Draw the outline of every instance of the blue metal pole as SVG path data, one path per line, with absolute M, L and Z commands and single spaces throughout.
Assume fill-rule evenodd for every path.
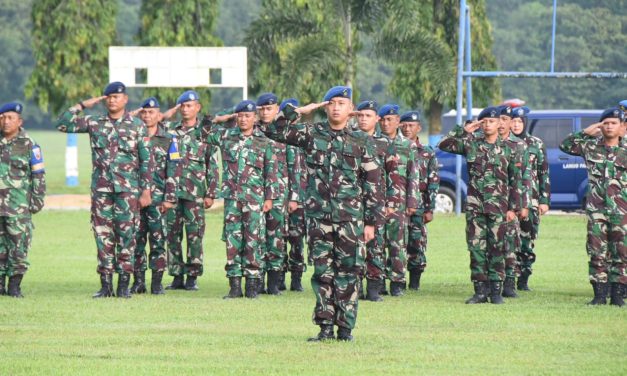
M 466 27 L 465 35 L 466 33 L 465 64 L 465 70 L 471 72 L 472 70 L 472 62 L 471 31 L 470 7 L 466 7 L 466 19 L 465 21 Z M 466 76 L 466 87 L 467 109 L 467 120 L 472 120 L 473 93 L 472 88 L 472 76 Z
M 502 71 L 466 71 L 462 73 L 465 77 L 469 76 L 474 77 L 500 77 L 523 78 L 604 78 L 606 79 L 627 78 L 627 72 L 536 72 Z
M 77 139 L 77 134 L 67 133 L 66 150 L 65 162 L 66 172 L 66 186 L 73 187 L 78 185 L 78 162 Z
M 458 53 L 457 82 L 456 113 L 456 125 L 462 125 L 463 88 L 464 49 L 465 35 L 466 0 L 460 0 L 459 21 Z M 455 211 L 458 216 L 461 214 L 461 156 L 458 155 L 456 159 L 456 194 Z
M 555 47 L 556 25 L 556 16 L 557 4 L 557 0 L 554 0 L 553 3 L 552 29 L 551 49 L 551 53 L 550 72 L 552 73 L 554 72 L 555 58 Z

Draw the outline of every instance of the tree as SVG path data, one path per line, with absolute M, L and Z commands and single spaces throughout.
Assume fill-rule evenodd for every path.
M 141 26 L 138 38 L 141 46 L 199 46 L 203 47 L 214 46 L 222 46 L 222 41 L 213 34 L 215 26 L 219 4 L 219 0 L 164 0 L 159 2 L 151 1 L 143 1 L 140 13 L 141 17 Z M 182 91 L 178 89 L 146 89 L 146 96 L 155 95 L 164 103 L 174 104 L 176 99 Z M 210 102 L 211 94 L 209 89 L 205 88 L 197 90 L 203 102 Z
M 457 50 L 458 32 L 459 0 L 435 0 L 422 2 L 403 0 L 389 1 L 387 6 L 389 14 L 386 18 L 386 22 L 377 38 L 376 49 L 379 55 L 394 64 L 394 76 L 390 85 L 390 90 L 409 106 L 416 108 L 422 106 L 427 114 L 430 134 L 437 134 L 441 132 L 441 119 L 443 108 L 454 104 L 456 93 Z M 472 58 L 473 70 L 494 70 L 496 66 L 495 58 L 491 52 L 492 42 L 489 25 L 485 11 L 485 0 L 468 0 L 471 10 Z M 486 105 L 501 95 L 494 79 L 473 80 L 473 99 L 477 105 Z
M 114 44 L 116 36 L 115 20 L 117 5 L 116 1 L 98 0 L 66 1 L 57 0 L 34 0 L 31 15 L 33 25 L 32 38 L 35 67 L 29 79 L 25 89 L 26 96 L 35 99 L 42 110 L 58 112 L 69 104 L 74 103 L 86 97 L 100 94 L 108 79 L 108 46 Z

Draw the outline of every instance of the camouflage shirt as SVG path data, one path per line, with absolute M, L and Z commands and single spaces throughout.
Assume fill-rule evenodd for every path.
M 586 211 L 618 215 L 627 215 L 627 142 L 625 138 L 621 138 L 618 146 L 610 147 L 606 146 L 603 139 L 587 135 L 582 131 L 570 135 L 560 144 L 560 149 L 566 153 L 583 157 L 585 161 L 588 173 L 588 190 L 586 198 Z
M 436 198 L 439 188 L 439 183 L 440 179 L 439 174 L 439 165 L 434 151 L 429 145 L 423 145 L 416 139 L 417 153 L 417 161 L 419 168 L 419 174 L 420 182 L 419 187 L 422 200 L 422 205 L 421 209 L 426 212 L 432 212 L 435 210 Z
M 509 145 L 511 149 L 516 151 L 520 156 L 518 160 L 520 161 L 514 164 L 514 169 L 520 170 L 520 175 L 522 179 L 515 187 L 518 191 L 521 198 L 521 208 L 527 208 L 531 207 L 532 187 L 532 178 L 529 148 L 525 142 L 510 131 L 508 138 L 504 142 Z
M 397 167 L 398 159 L 394 153 L 395 151 L 392 143 L 388 137 L 385 136 L 378 130 L 371 136 L 364 132 L 365 135 L 371 138 L 373 147 L 373 154 L 377 163 L 381 169 L 381 177 L 378 189 L 384 197 L 386 206 L 395 207 L 399 200 L 393 197 L 395 192 L 398 191 L 399 187 L 394 187 L 394 184 L 399 184 L 401 179 L 399 176 L 399 170 Z M 357 130 L 354 132 L 361 132 L 363 131 Z M 380 218 L 383 220 L 386 218 Z
M 56 123 L 57 130 L 67 133 L 89 133 L 92 155 L 92 176 L 91 187 L 92 191 L 105 192 L 137 192 L 151 188 L 150 154 L 147 130 L 143 122 L 127 113 L 117 120 L 113 120 L 106 114 L 95 116 L 81 116 L 78 110 L 70 109 L 61 114 Z
M 287 149 L 288 181 L 289 183 L 289 201 L 294 201 L 300 204 L 304 202 L 306 195 L 307 180 L 305 158 L 302 149 L 289 145 L 288 144 Z
M 532 190 L 531 195 L 531 206 L 536 207 L 541 204 L 550 205 L 550 185 L 548 161 L 545 147 L 543 142 L 539 137 L 532 136 L 527 133 L 524 133 L 519 136 L 527 145 L 527 152 L 531 175 Z
M 504 215 L 509 210 L 518 211 L 524 206 L 521 190 L 516 188 L 522 186 L 522 164 L 521 159 L 524 151 L 518 148 L 514 150 L 510 144 L 497 137 L 497 141 L 493 144 L 488 143 L 482 135 L 473 135 L 464 131 L 461 126 L 457 126 L 439 142 L 439 148 L 444 151 L 465 156 L 467 161 L 469 177 L 469 183 L 467 195 L 466 210 L 473 213 L 500 214 Z
M 153 173 L 152 175 L 153 185 L 151 194 L 153 205 L 165 201 L 175 203 L 177 200 L 176 192 L 180 178 L 182 164 L 178 163 L 181 160 L 177 139 L 168 133 L 166 125 L 162 123 L 158 123 L 156 133 L 150 137 L 151 143 L 151 156 L 153 165 L 152 169 Z M 179 151 L 177 156 L 175 151 Z
M 267 140 L 273 149 L 273 152 L 275 156 L 276 166 L 276 176 L 278 187 L 277 195 L 276 199 L 286 204 L 289 197 L 289 180 L 287 150 L 287 145 L 268 139 Z M 256 123 L 254 127 L 258 128 L 262 132 L 266 132 L 268 124 Z
M 45 176 L 40 148 L 27 134 L 24 130 L 20 129 L 18 136 L 9 140 L 0 134 L 0 216 L 7 217 L 15 217 L 28 216 L 32 213 L 37 213 L 43 208 L 45 192 Z M 33 163 L 37 160 L 42 161 Z

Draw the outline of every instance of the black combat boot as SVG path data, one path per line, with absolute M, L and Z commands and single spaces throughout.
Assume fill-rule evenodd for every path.
M 185 284 L 184 289 L 188 291 L 196 291 L 199 289 L 197 285 L 197 276 L 187 276 L 187 278 Z
M 310 342 L 317 342 L 336 339 L 335 338 L 333 329 L 333 325 L 326 325 L 322 324 L 324 325 L 320 325 L 320 331 L 316 337 L 312 337 L 307 340 Z
M 379 296 L 379 294 L 383 280 L 375 280 L 367 279 L 367 299 L 370 301 L 375 302 L 379 302 L 383 301 L 383 298 Z
M 396 297 L 404 295 L 403 290 L 403 286 L 406 284 L 403 282 L 391 282 L 390 285 L 390 295 Z
M 594 293 L 594 297 L 587 305 L 606 305 L 607 303 L 608 283 L 604 283 L 592 282 L 593 289 Z
M 146 293 L 145 275 L 145 271 L 134 272 L 134 280 L 133 285 L 132 285 L 130 290 L 131 294 L 141 294 Z
M 517 298 L 518 296 L 515 290 L 515 278 L 513 277 L 506 277 L 503 287 L 502 297 L 513 298 Z
M 385 278 L 380 281 L 382 282 L 380 286 L 381 289 L 379 293 L 381 295 L 385 295 L 383 296 L 389 295 L 389 294 L 386 288 L 386 280 Z
M 255 299 L 258 297 L 259 289 L 259 284 L 262 280 L 258 279 L 247 277 L 245 280 L 245 294 L 246 298 Z
M 162 283 L 163 271 L 153 271 L 152 273 L 151 286 L 151 294 L 160 295 L 165 294 L 164 287 L 163 289 Z
M 475 294 L 464 303 L 468 304 L 475 304 L 486 303 L 488 302 L 487 291 L 487 282 L 477 281 L 473 282 Z
M 1 276 L 0 279 L 0 296 L 5 295 L 6 295 L 6 287 L 5 289 L 6 278 L 5 276 Z
M 241 277 L 229 277 L 229 283 L 230 289 L 228 295 L 224 296 L 223 299 L 227 299 L 242 298 L 243 296 L 242 290 L 241 287 Z
M 267 294 L 272 295 L 281 295 L 281 292 L 279 290 L 280 281 L 281 273 L 283 272 L 271 270 L 267 272 Z
M 287 290 L 285 280 L 286 282 L 286 272 L 284 271 L 280 271 L 279 274 L 279 278 L 278 289 L 279 291 L 283 291 Z
M 9 276 L 8 288 L 7 288 L 9 296 L 17 298 L 22 298 L 24 297 L 21 292 L 20 286 L 23 276 L 23 274 L 16 274 L 10 277 Z
M 527 271 L 523 271 L 517 281 L 517 289 L 521 291 L 531 291 L 531 290 L 528 286 L 528 280 L 531 273 Z
M 415 290 L 419 290 L 420 288 L 420 282 L 422 271 L 418 270 L 410 270 L 409 281 L 409 289 Z
M 114 296 L 113 289 L 112 275 L 110 274 L 100 274 L 101 287 L 102 288 L 91 297 L 96 298 L 103 298 L 110 297 Z
M 266 288 L 265 287 L 266 273 L 265 271 L 261 271 L 261 275 L 260 282 L 257 284 L 258 288 L 258 294 L 266 294 L 267 292 Z
M 503 304 L 504 302 L 503 297 L 502 299 L 503 282 L 499 281 L 490 281 L 490 302 L 493 304 Z
M 615 305 L 620 307 L 624 306 L 623 291 L 622 291 L 625 287 L 625 286 L 619 283 L 612 283 L 611 286 L 611 290 L 610 305 Z
M 351 334 L 351 329 L 346 328 L 342 327 L 338 327 L 337 336 L 337 340 L 340 341 L 351 342 L 353 341 L 353 337 Z
M 131 298 L 131 295 L 129 290 L 130 274 L 122 272 L 123 273 L 119 273 L 118 280 L 118 284 L 116 293 L 118 298 L 127 298 L 125 299 Z
M 291 282 L 290 291 L 295 291 L 300 292 L 304 291 L 304 290 L 301 283 L 302 277 L 302 272 L 298 271 L 292 271 L 291 274 Z
M 185 289 L 184 276 L 182 275 L 176 275 L 178 276 L 174 276 L 173 280 L 170 285 L 166 286 L 166 290 L 180 290 Z

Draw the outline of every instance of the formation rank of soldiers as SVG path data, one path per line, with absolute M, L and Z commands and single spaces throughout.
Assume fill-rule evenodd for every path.
M 433 150 L 419 141 L 420 115 L 416 110 L 400 114 L 398 105 L 363 101 L 354 108 L 350 87 L 331 87 L 321 102 L 302 106 L 293 97 L 280 102 L 273 93 L 262 94 L 256 101 L 244 100 L 227 112 L 202 117 L 199 94 L 189 90 L 181 94 L 175 107 L 162 113 L 157 98 L 147 98 L 138 111 L 126 111 L 128 99 L 123 82 L 107 84 L 102 96 L 80 102 L 61 114 L 55 125 L 60 132 L 89 134 L 93 163 L 91 223 L 95 237 L 101 288 L 93 298 L 126 297 L 147 292 L 145 270 L 152 269 L 151 294 L 165 294 L 162 282 L 164 271 L 174 278 L 166 289 L 197 290 L 197 278 L 203 274 L 203 238 L 205 231 L 205 212 L 218 196 L 224 199 L 224 224 L 221 238 L 226 244 L 226 274 L 230 287 L 225 299 L 256 298 L 260 292 L 279 296 L 285 288 L 285 272 L 291 272 L 291 291 L 302 291 L 301 279 L 306 267 L 304 243 L 306 237 L 313 271 L 311 282 L 316 301 L 312 320 L 321 330 L 312 340 L 351 340 L 360 298 L 378 302 L 382 295 L 401 296 L 406 287 L 417 290 L 426 265 L 427 223 L 432 222 L 439 182 L 438 164 Z M 549 210 L 550 192 L 546 152 L 542 141 L 526 132 L 528 108 L 506 103 L 484 109 L 476 119 L 454 129 L 438 144 L 442 150 L 466 156 L 470 176 L 466 203 L 467 237 L 474 294 L 465 303 L 503 303 L 503 297 L 517 297 L 516 290 L 528 290 L 540 217 Z M 621 106 L 604 111 L 599 122 L 563 140 L 562 151 L 585 157 L 589 175 L 587 252 L 590 256 L 590 280 L 595 290 L 591 304 L 606 304 L 609 292 L 612 304 L 622 306 L 626 283 L 627 175 L 625 100 Z M 2 134 L 0 141 L 0 293 L 22 298 L 21 281 L 28 267 L 27 254 L 33 229 L 31 216 L 43 208 L 45 177 L 41 148 L 22 129 L 22 105 L 13 101 L 0 107 Z M 97 116 L 80 114 L 103 100 L 108 112 Z M 300 122 L 322 107 L 328 118 L 322 122 Z M 218 152 L 222 162 L 221 191 L 218 190 Z M 120 276 L 114 294 L 113 274 Z M 178 111 L 181 121 L 168 122 Z

